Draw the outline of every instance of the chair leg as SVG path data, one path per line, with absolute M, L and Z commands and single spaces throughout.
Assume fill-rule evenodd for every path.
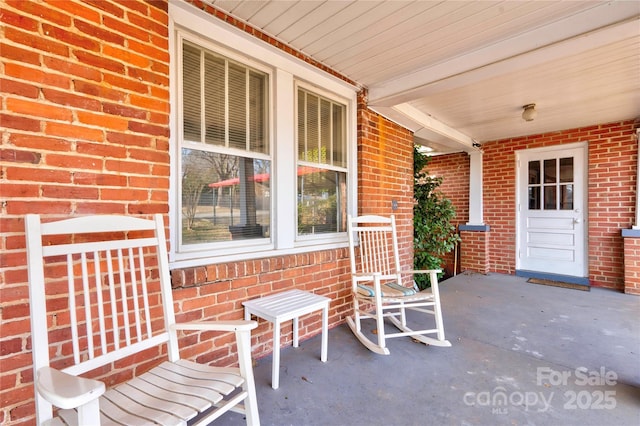
M 434 305 L 433 307 L 437 332 L 437 336 L 438 340 L 442 341 L 446 341 L 445 336 L 439 295 L 439 290 L 437 278 L 437 274 L 434 272 L 430 272 L 430 278 L 432 291 L 434 298 Z
M 381 298 L 380 291 L 378 291 L 375 298 L 375 316 L 377 328 L 378 345 L 383 349 L 387 348 L 386 347 L 386 343 L 384 325 L 384 311 Z M 379 290 L 379 285 L 377 287 Z
M 238 362 L 241 375 L 245 378 L 244 389 L 248 394 L 244 402 L 246 421 L 247 426 L 252 426 L 260 424 L 255 385 L 251 355 L 251 336 L 250 331 L 236 331 L 236 339 L 238 351 Z
M 360 322 L 361 320 L 359 310 L 360 310 L 359 301 L 354 296 L 354 302 L 353 300 L 354 306 L 354 323 L 355 327 L 358 332 L 361 332 L 361 326 Z
M 404 304 L 402 302 L 399 310 L 400 314 L 400 319 L 401 323 L 405 328 L 406 326 L 406 312 Z

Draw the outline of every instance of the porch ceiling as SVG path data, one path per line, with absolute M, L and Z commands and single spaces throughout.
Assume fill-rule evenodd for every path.
M 250 1 L 209 0 L 213 6 L 285 43 L 346 76 L 369 90 L 369 104 L 371 108 L 414 131 L 417 142 L 434 147 L 435 152 L 470 151 L 474 143 L 640 117 L 640 1 L 579 2 L 537 1 L 369 1 L 272 0 Z M 534 102 L 539 115 L 534 121 L 526 122 L 521 118 L 522 106 Z

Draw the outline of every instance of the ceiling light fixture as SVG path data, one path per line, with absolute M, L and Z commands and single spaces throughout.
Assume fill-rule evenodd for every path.
M 523 106 L 522 118 L 526 121 L 532 121 L 536 118 L 537 114 L 537 112 L 535 109 L 536 103 L 531 103 L 533 104 L 528 104 Z

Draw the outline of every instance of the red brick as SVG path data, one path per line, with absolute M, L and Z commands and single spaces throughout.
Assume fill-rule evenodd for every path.
M 3 92 L 8 94 L 12 94 L 34 99 L 38 97 L 39 93 L 39 88 L 34 85 L 25 83 L 3 78 L 0 78 L 0 86 Z
M 41 123 L 40 120 L 3 113 L 0 113 L 0 122 L 4 128 L 21 130 L 35 132 L 40 131 L 41 127 Z
M 55 54 L 61 56 L 69 56 L 69 47 L 63 43 L 43 38 L 37 35 L 18 30 L 12 27 L 5 27 L 4 32 L 5 38 L 19 44 L 44 52 Z

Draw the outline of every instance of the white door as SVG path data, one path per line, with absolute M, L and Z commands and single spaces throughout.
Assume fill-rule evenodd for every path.
M 524 150 L 517 153 L 518 182 L 517 257 L 516 268 L 521 270 L 579 277 L 587 277 L 585 212 L 586 204 L 585 190 L 586 174 L 586 159 L 587 145 L 581 143 L 541 149 Z

